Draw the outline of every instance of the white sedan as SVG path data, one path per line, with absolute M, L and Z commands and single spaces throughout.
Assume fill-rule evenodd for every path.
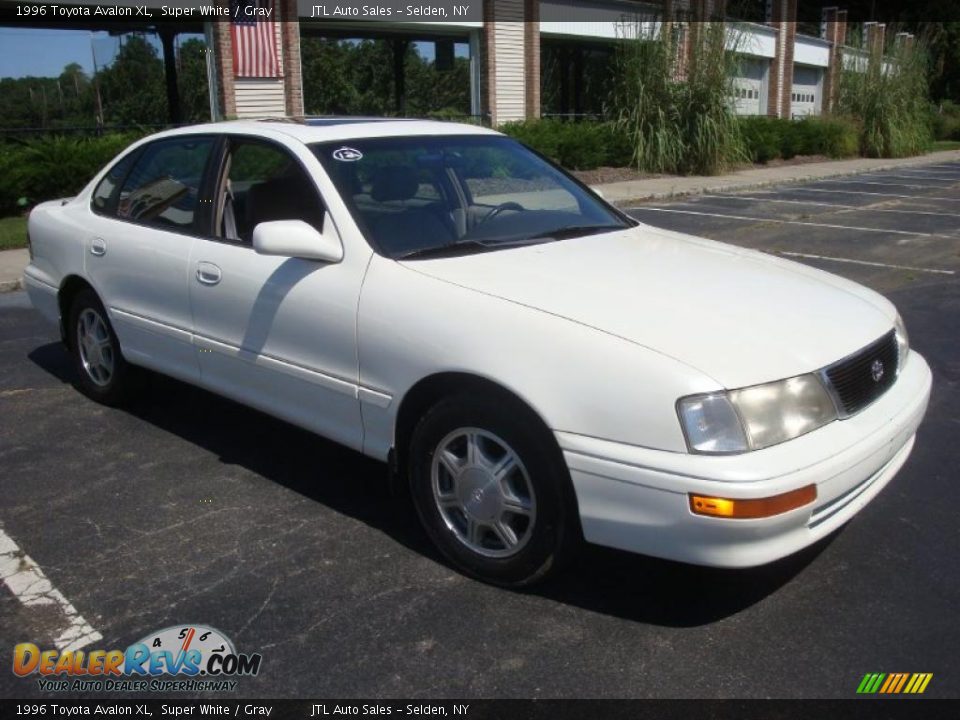
M 764 564 L 804 548 L 847 522 L 886 486 L 908 457 L 928 402 L 932 376 L 924 358 L 912 351 L 895 307 L 879 294 L 830 274 L 763 254 L 639 224 L 522 144 L 480 127 L 430 122 L 326 120 L 297 123 L 250 121 L 195 126 L 152 135 L 124 151 L 75 198 L 40 204 L 28 219 L 32 260 L 24 276 L 34 307 L 55 323 L 75 359 L 80 388 L 94 400 L 114 405 L 129 395 L 139 368 L 149 368 L 232 398 L 391 464 L 396 476 L 404 478 L 426 532 L 452 564 L 475 577 L 511 587 L 535 582 L 560 565 L 581 540 L 690 563 L 737 568 Z

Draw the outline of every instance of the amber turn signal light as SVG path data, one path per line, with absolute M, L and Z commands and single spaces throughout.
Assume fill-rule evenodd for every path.
M 812 484 L 789 492 L 767 498 L 745 499 L 733 499 L 712 497 L 690 494 L 689 498 L 691 512 L 698 515 L 737 519 L 752 519 L 768 517 L 784 513 L 814 502 L 817 497 L 816 486 Z

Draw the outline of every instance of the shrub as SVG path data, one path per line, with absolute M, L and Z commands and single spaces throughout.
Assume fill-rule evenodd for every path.
M 857 155 L 859 147 L 859 129 L 856 123 L 848 118 L 830 116 L 826 117 L 810 116 L 794 123 L 795 131 L 799 138 L 800 144 L 799 155 L 824 155 L 833 158 L 843 158 Z
M 15 176 L 17 164 L 13 154 L 9 149 L 13 146 L 9 143 L 2 143 L 0 147 L 0 218 L 17 212 L 17 202 L 19 198 Z
M 748 157 L 755 163 L 764 163 L 777 158 L 789 159 L 798 155 L 824 155 L 835 158 L 849 157 L 858 154 L 859 136 L 857 124 L 847 118 L 810 116 L 797 121 L 758 116 L 740 118 L 740 125 Z
M 839 104 L 842 113 L 856 119 L 860 128 L 860 153 L 869 157 L 899 157 L 919 154 L 928 149 L 933 136 L 927 96 L 928 84 L 928 66 L 925 42 L 919 39 L 911 45 L 904 43 L 896 44 L 887 52 L 875 51 L 871 54 L 865 68 L 846 70 L 841 74 Z
M 931 126 L 935 140 L 960 140 L 960 105 L 959 105 L 948 100 L 943 102 L 940 107 L 931 107 Z
M 633 148 L 633 162 L 640 169 L 653 172 L 715 174 L 746 160 L 740 128 L 730 102 L 736 54 L 727 50 L 727 28 L 721 23 L 695 24 L 695 31 L 691 29 L 690 42 L 694 44 L 684 81 L 675 81 L 676 39 L 669 24 L 661 23 L 658 33 L 654 38 L 644 34 L 648 25 L 641 23 L 635 36 L 617 46 L 615 83 L 611 101 L 620 128 L 629 135 Z
M 593 121 L 565 121 L 554 119 L 543 119 L 508 123 L 498 128 L 504 133 L 519 140 L 568 169 L 585 170 L 603 166 L 629 166 L 631 151 L 629 138 L 612 123 Z
M 16 210 L 18 200 L 24 197 L 32 204 L 59 197 L 76 195 L 97 172 L 123 149 L 139 137 L 139 133 L 114 133 L 97 137 L 45 136 L 22 141 L 9 141 L 0 146 L 0 214 L 9 214 Z
M 739 122 L 748 158 L 753 162 L 763 164 L 773 159 L 781 157 L 783 126 L 787 121 L 768 117 L 757 116 L 741 118 Z

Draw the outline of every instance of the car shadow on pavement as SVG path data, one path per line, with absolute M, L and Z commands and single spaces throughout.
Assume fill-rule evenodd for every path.
M 153 373 L 144 373 L 144 393 L 123 411 L 216 455 L 224 464 L 237 465 L 386 534 L 407 549 L 440 563 L 444 562 L 420 528 L 408 499 L 392 491 L 385 465 L 311 433 L 191 385 Z M 729 570 L 696 567 L 590 545 L 585 547 L 560 576 L 526 592 L 535 596 L 634 621 L 674 627 L 692 627 L 711 623 L 742 611 L 771 594 L 797 576 L 832 541 L 836 533 L 800 553 L 762 568 Z M 75 384 L 75 377 L 70 357 L 60 343 L 50 343 L 29 352 L 28 359 L 63 383 Z
M 580 555 L 565 572 L 535 592 L 551 599 L 607 615 L 670 627 L 694 627 L 709 624 L 736 614 L 761 601 L 798 576 L 839 534 L 834 533 L 802 551 L 782 560 L 758 568 L 734 569 L 699 567 L 591 545 L 585 546 Z

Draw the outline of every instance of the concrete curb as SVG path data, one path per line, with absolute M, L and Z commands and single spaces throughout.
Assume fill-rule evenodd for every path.
M 719 193 L 812 182 L 823 179 L 854 176 L 874 172 L 880 172 L 946 161 L 960 161 L 960 150 L 932 153 L 928 155 L 911 157 L 859 168 L 817 172 L 793 177 L 767 178 L 752 180 L 748 178 L 738 179 L 734 176 L 717 176 L 712 184 L 709 178 L 703 178 L 704 183 L 697 187 L 641 193 L 622 198 L 611 198 L 603 185 L 596 186 L 605 193 L 608 202 L 622 208 L 647 201 L 695 196 L 708 193 Z M 651 182 L 664 180 L 662 178 L 653 178 Z M 679 182 L 687 178 L 676 178 Z
M 23 290 L 25 286 L 22 278 L 11 281 L 0 281 L 0 293 L 5 293 Z
M 30 261 L 28 249 L 18 248 L 0 251 L 0 293 L 7 293 L 25 289 L 23 273 Z

